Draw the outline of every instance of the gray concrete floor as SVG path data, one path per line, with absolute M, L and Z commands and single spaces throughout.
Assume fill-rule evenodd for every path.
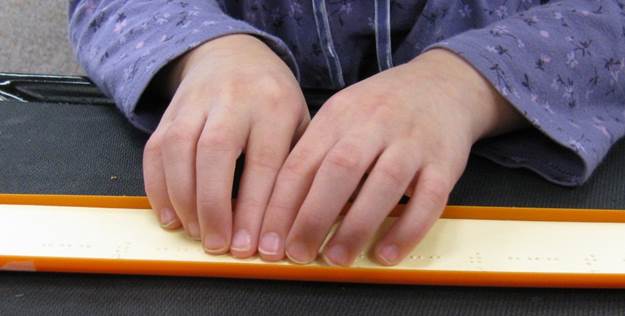
M 53 74 L 84 74 L 75 61 L 72 49 L 67 38 L 67 13 L 68 1 L 64 0 L 0 0 L 0 72 L 40 73 Z

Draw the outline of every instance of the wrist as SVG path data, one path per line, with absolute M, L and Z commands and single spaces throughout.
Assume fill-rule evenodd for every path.
M 184 78 L 193 70 L 194 66 L 202 62 L 207 59 L 211 59 L 235 56 L 237 52 L 258 49 L 269 49 L 262 41 L 251 35 L 245 34 L 233 34 L 216 38 L 206 42 L 187 52 L 168 64 L 163 70 L 162 78 L 165 85 L 163 88 L 171 98 Z
M 528 122 L 493 86 L 484 76 L 465 60 L 453 52 L 442 49 L 433 49 L 419 56 L 413 60 L 425 64 L 443 83 L 444 92 L 469 120 L 470 136 L 473 142 L 483 138 L 494 136 L 527 126 Z

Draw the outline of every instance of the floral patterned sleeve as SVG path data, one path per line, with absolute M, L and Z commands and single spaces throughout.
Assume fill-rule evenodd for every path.
M 144 91 L 152 79 L 166 64 L 187 51 L 205 42 L 218 37 L 235 33 L 245 33 L 257 36 L 263 40 L 282 57 L 297 75 L 297 66 L 291 52 L 281 40 L 224 13 L 218 1 L 212 0 L 75 0 L 70 2 L 69 16 L 70 38 L 79 61 L 89 76 L 105 93 L 113 98 L 120 109 L 135 126 L 148 132 L 154 129 L 162 113 L 154 108 L 144 107 L 137 112 L 137 105 Z
M 474 148 L 475 153 L 510 167 L 525 167 L 535 171 L 552 181 L 564 185 L 579 185 L 586 181 L 614 143 L 625 135 L 625 1 L 593 1 L 573 0 L 551 2 L 500 20 L 484 28 L 461 33 L 431 46 L 451 50 L 462 56 L 487 78 L 500 93 L 521 113 L 528 119 L 535 128 L 480 141 Z

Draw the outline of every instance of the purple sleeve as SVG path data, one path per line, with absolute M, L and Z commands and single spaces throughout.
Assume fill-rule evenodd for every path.
M 503 18 L 485 28 L 465 32 L 429 47 L 446 48 L 464 57 L 536 128 L 484 140 L 476 144 L 473 152 L 506 166 L 530 168 L 553 182 L 570 186 L 579 185 L 586 181 L 615 142 L 625 135 L 625 1 L 591 1 L 574 0 L 555 2 L 537 7 L 516 15 Z
M 106 0 L 75 0 L 70 3 L 69 16 L 70 39 L 74 47 L 78 60 L 89 76 L 105 94 L 113 98 L 119 108 L 136 127 L 148 132 L 152 131 L 157 125 L 162 113 L 154 107 L 142 106 L 142 111 L 137 111 L 138 102 L 152 79 L 167 63 L 202 43 L 221 36 L 237 33 L 252 34 L 262 39 L 279 55 L 283 58 L 299 78 L 296 62 L 286 45 L 279 39 L 259 30 L 244 22 L 233 18 L 226 14 L 215 0 Z

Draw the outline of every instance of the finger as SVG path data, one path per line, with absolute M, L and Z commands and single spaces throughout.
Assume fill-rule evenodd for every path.
M 313 180 L 314 175 L 327 151 L 334 142 L 333 129 L 321 128 L 323 125 L 317 120 L 313 120 L 295 147 L 288 156 L 279 172 L 263 218 L 258 249 L 260 256 L 265 260 L 274 261 L 284 259 L 284 241 L 299 209 Z
M 151 136 L 144 148 L 143 163 L 144 183 L 146 194 L 152 208 L 156 213 L 162 226 L 167 229 L 175 229 L 180 227 L 181 223 L 174 210 L 174 208 L 169 199 L 166 183 L 162 160 L 161 151 L 163 140 L 163 132 L 166 128 L 159 127 Z
M 386 265 L 392 265 L 396 264 L 409 254 L 416 245 L 423 237 L 442 213 L 446 204 L 454 182 L 448 171 L 434 166 L 428 166 L 421 170 L 418 176 L 416 189 L 403 214 L 392 226 L 386 234 L 377 244 L 375 248 L 375 255 L 379 262 Z
M 386 217 L 398 203 L 410 182 L 414 177 L 419 164 L 416 155 L 410 155 L 406 149 L 409 145 L 396 145 L 389 148 L 381 155 L 367 179 L 355 201 L 344 218 L 339 228 L 325 247 L 324 256 L 327 262 L 334 265 L 350 265 L 361 252 L 369 240 L 371 240 Z
M 172 121 L 165 132 L 164 139 L 164 143 L 162 147 L 162 157 L 163 167 L 169 199 L 189 236 L 195 239 L 200 239 L 200 230 L 197 219 L 195 203 L 195 154 L 198 139 L 205 121 L 205 116 L 194 113 L 191 110 L 183 113 L 179 113 Z
M 322 243 L 341 211 L 356 188 L 368 167 L 376 158 L 382 149 L 383 143 L 375 139 L 358 136 L 347 136 L 335 144 L 329 151 L 316 174 L 310 190 L 299 211 L 287 238 L 286 253 L 291 260 L 297 263 L 308 263 L 315 259 Z
M 256 252 L 258 241 L 258 236 L 263 217 L 277 174 L 285 159 L 290 149 L 292 139 L 298 122 L 294 120 L 288 122 L 277 122 L 259 121 L 252 128 L 246 149 L 245 165 L 236 202 L 234 227 L 232 243 L 230 247 L 231 253 L 236 257 L 242 258 L 251 256 Z
M 214 111 L 208 119 L 198 142 L 196 166 L 197 178 L 197 212 L 202 233 L 203 246 L 206 251 L 213 254 L 225 253 L 229 249 L 232 232 L 232 191 L 236 161 L 245 146 L 245 142 L 249 132 L 249 122 L 243 116 L 224 109 Z
M 294 133 L 293 132 L 293 137 L 291 141 L 291 147 L 289 148 L 293 148 L 302 137 L 307 128 L 309 123 L 310 123 L 310 114 L 307 108 L 303 112 L 297 127 Z

